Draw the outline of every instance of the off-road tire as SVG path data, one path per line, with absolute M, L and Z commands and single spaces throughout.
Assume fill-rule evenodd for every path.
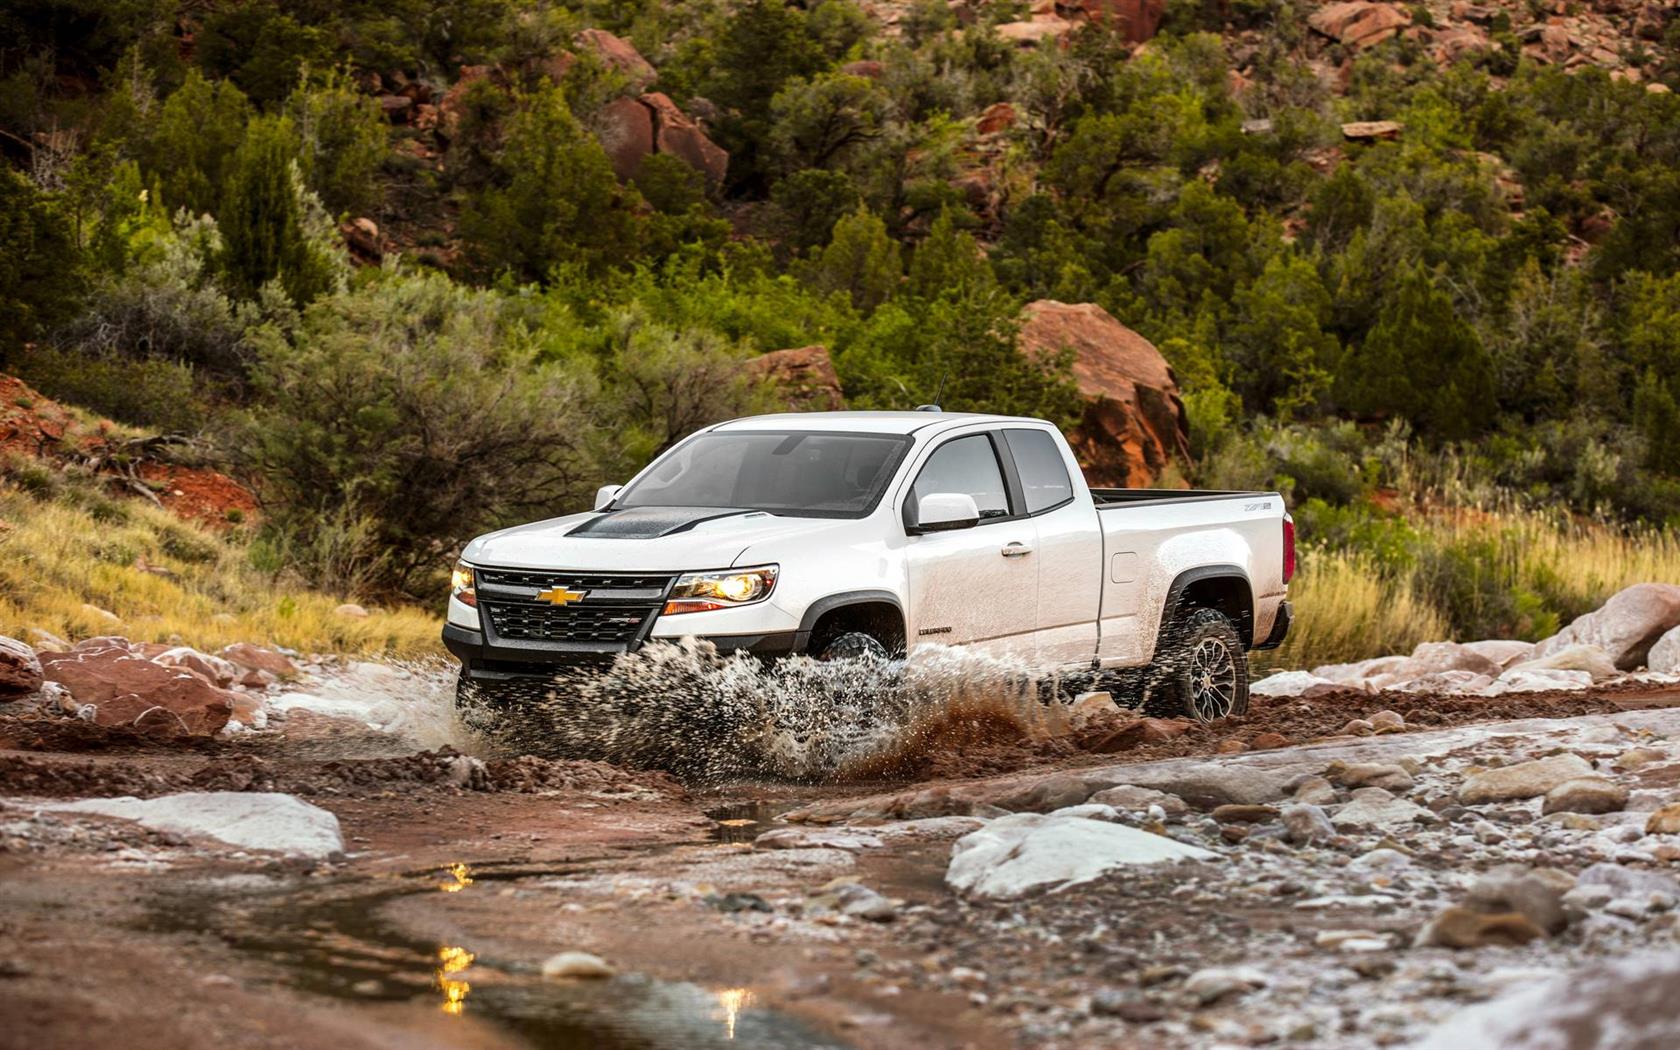
M 1247 655 L 1236 627 L 1223 613 L 1211 608 L 1199 607 L 1188 610 L 1180 620 L 1170 626 L 1145 689 L 1141 707 L 1146 716 L 1163 718 L 1186 717 L 1206 722 L 1247 714 L 1249 703 L 1249 672 Z
M 890 651 L 884 643 L 866 632 L 852 631 L 840 634 L 812 649 L 812 655 L 819 661 L 830 661 L 846 659 L 871 658 L 883 661 L 890 659 Z

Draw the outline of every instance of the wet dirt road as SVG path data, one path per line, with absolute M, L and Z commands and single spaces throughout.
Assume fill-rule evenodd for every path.
M 978 731 L 954 747 L 928 751 L 915 774 L 818 787 L 755 780 L 703 787 L 596 763 L 489 756 L 466 774 L 460 756 L 301 709 L 271 734 L 189 750 L 18 720 L 0 725 L 0 1002 L 0 1047 L 294 1047 L 298 1046 L 823 1047 L 1189 1046 L 1213 1042 L 1378 1045 L 1394 1041 L 1351 1007 L 1290 998 L 1275 1024 L 1213 1002 L 1184 1014 L 1176 990 L 1190 965 L 1236 963 L 1336 929 L 1362 928 L 1399 946 L 1449 892 L 1452 870 L 1492 863 L 1438 830 L 1462 819 L 1437 802 L 1428 769 L 1457 770 L 1528 746 L 1537 733 L 1442 735 L 1507 718 L 1541 718 L 1558 726 L 1558 746 L 1598 746 L 1606 755 L 1673 738 L 1673 692 L 1647 689 L 1462 704 L 1416 700 L 1406 733 L 1302 748 L 1387 701 L 1366 696 L 1258 703 L 1249 719 L 1105 754 L 1118 723 L 1048 739 Z M 1343 747 L 1421 758 L 1416 799 L 1444 816 L 1435 824 L 1355 830 L 1323 857 L 1249 844 L 1202 816 L 1206 840 L 1231 852 L 1211 879 L 1160 868 L 1023 904 L 959 901 L 942 883 L 953 840 L 1004 801 L 1067 779 L 1106 786 L 1126 763 L 1324 764 Z M 32 798 L 267 789 L 289 793 L 338 816 L 346 854 L 323 862 L 286 858 L 111 820 L 31 809 Z M 1398 995 L 1425 1015 L 1492 992 L 1439 984 L 1417 991 L 1393 957 L 1341 959 L 1367 996 Z M 1387 843 L 1405 849 L 1427 873 L 1365 873 L 1305 912 L 1355 859 Z M 561 951 L 589 952 L 612 965 L 607 979 L 543 977 L 543 962 Z M 1219 756 L 1267 731 L 1287 737 L 1283 747 Z M 1676 759 L 1638 774 L 1652 794 L 1680 767 Z M 776 850 L 752 842 L 772 828 L 808 835 Z M 1613 940 L 1568 946 L 1569 959 L 1627 944 Z M 1533 844 L 1554 855 L 1565 849 L 1535 820 Z M 1511 813 L 1510 843 L 1529 833 L 1529 817 Z M 1098 1004 L 1104 985 L 1126 991 L 1120 1001 Z M 787 810 L 817 819 L 788 825 Z

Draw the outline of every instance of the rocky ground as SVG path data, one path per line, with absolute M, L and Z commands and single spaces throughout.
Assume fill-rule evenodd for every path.
M 897 743 L 893 761 L 853 764 L 822 785 L 749 778 L 696 784 L 604 762 L 499 752 L 455 721 L 449 677 L 434 670 L 316 660 L 249 647 L 196 655 L 102 639 L 41 653 L 6 645 L 0 684 L 27 697 L 0 706 L 0 977 L 8 1008 L 0 1046 L 709 1046 L 1208 1046 L 1669 1047 L 1680 1035 L 1671 1003 L 1680 983 L 1680 680 L 1648 668 L 1664 657 L 1663 591 L 1635 591 L 1538 648 L 1430 645 L 1405 658 L 1271 679 L 1246 716 L 1210 727 L 1104 711 L 1094 699 L 1054 723 L 980 715 L 972 699 Z M 1574 650 L 1562 663 L 1636 667 L 1605 674 L 1522 665 Z M 1588 682 L 1526 679 L 1542 672 L 1586 674 Z M 149 706 L 115 687 L 152 688 Z M 194 678 L 152 680 L 164 666 Z

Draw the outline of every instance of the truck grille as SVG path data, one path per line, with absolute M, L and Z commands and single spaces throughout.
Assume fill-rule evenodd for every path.
M 630 647 L 638 640 L 649 621 L 659 613 L 674 578 L 671 574 L 632 574 L 573 573 L 545 570 L 478 569 L 479 605 L 494 634 L 505 640 L 569 643 L 595 647 Z M 584 597 L 561 607 L 535 598 L 537 594 L 556 588 L 585 593 Z

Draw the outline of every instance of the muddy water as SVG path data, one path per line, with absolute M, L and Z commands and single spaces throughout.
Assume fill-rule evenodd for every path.
M 932 749 L 961 747 L 979 737 L 1039 737 L 1065 733 L 1076 714 L 1067 699 L 1092 683 L 1061 680 L 1035 672 L 1029 665 L 965 649 L 926 648 L 904 661 L 861 660 L 822 662 L 800 657 L 765 663 L 745 655 L 720 657 L 708 644 L 691 642 L 655 645 L 619 659 L 609 668 L 505 687 L 476 706 L 466 721 L 485 727 L 487 738 L 515 752 L 598 759 L 632 767 L 667 770 L 696 785 L 769 778 L 809 782 L 844 782 L 893 776 Z
M 545 980 L 532 962 L 498 958 L 473 946 L 469 933 L 452 932 L 453 939 L 430 938 L 393 915 L 397 904 L 426 915 L 425 898 L 477 893 L 583 871 L 584 866 L 542 867 L 488 864 L 470 868 L 464 865 L 392 878 L 341 879 L 325 884 L 244 876 L 184 884 L 153 900 L 147 928 L 164 932 L 211 931 L 233 948 L 278 968 L 287 982 L 308 993 L 355 1002 L 400 1002 L 454 1016 L 472 1014 L 543 1048 L 761 1047 L 794 1050 L 843 1046 L 795 1019 L 762 1006 L 750 985 L 711 987 L 624 973 L 605 980 Z M 440 909 L 433 912 L 439 928 L 453 928 Z

